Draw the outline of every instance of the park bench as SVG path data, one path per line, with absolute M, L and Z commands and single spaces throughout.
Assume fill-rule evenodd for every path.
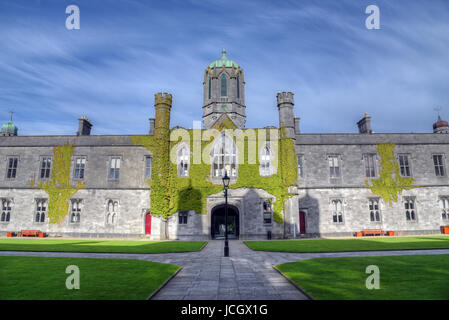
M 449 226 L 441 226 L 441 233 L 444 234 L 449 234 Z
M 380 229 L 365 229 L 363 230 L 362 231 L 362 235 L 365 236 L 372 235 L 370 236 L 383 235 L 386 233 Z
M 19 237 L 28 236 L 43 237 L 39 235 L 44 233 L 39 232 L 41 231 L 39 230 L 21 230 L 18 234 Z
M 369 236 L 377 236 L 377 235 L 381 236 L 385 235 L 385 232 L 380 229 L 365 229 L 360 232 L 356 232 L 355 235 L 356 237 Z M 395 232 L 391 231 L 387 231 L 387 235 L 389 236 L 393 236 Z

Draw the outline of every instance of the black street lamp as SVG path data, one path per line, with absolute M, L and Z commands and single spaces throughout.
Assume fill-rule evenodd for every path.
M 225 176 L 222 178 L 224 187 L 225 203 L 225 238 L 224 255 L 225 257 L 229 257 L 228 235 L 228 195 L 227 193 L 230 181 L 230 179 L 227 174 L 227 171 L 225 171 Z

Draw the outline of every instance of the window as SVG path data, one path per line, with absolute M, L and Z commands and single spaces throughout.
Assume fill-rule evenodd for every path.
M 120 170 L 120 164 L 121 160 L 120 157 L 111 157 L 110 164 L 109 176 L 109 180 L 119 180 Z
M 332 200 L 331 204 L 332 206 L 333 223 L 342 223 L 343 221 L 342 202 L 341 200 Z
M 271 160 L 271 151 L 268 143 L 263 148 L 261 153 L 260 160 L 260 175 L 263 176 L 268 176 L 272 175 Z
M 152 157 L 150 156 L 146 156 L 145 159 L 145 179 L 151 179 L 152 173 Z
M 35 222 L 40 223 L 41 223 L 45 222 L 45 218 L 47 210 L 47 200 L 45 199 L 39 199 L 37 200 L 36 201 L 36 207 Z
M 117 215 L 118 209 L 118 201 L 110 200 L 108 200 L 107 205 L 107 209 L 106 222 L 108 225 L 112 225 L 116 224 Z
M 0 222 L 9 222 L 12 208 L 12 200 L 10 199 L 1 199 L 1 213 Z
M 179 212 L 179 224 L 187 224 L 188 216 L 188 211 L 181 211 L 183 212 Z
M 221 77 L 221 95 L 222 97 L 226 97 L 228 95 L 227 82 L 227 77 L 223 74 Z
M 208 99 L 211 99 L 211 79 L 209 76 L 208 83 Z
M 444 197 L 439 200 L 442 217 L 443 220 L 449 221 L 449 197 Z
M 339 178 L 340 176 L 340 172 L 339 157 L 335 155 L 333 156 L 329 156 L 328 159 L 330 171 L 330 177 L 333 178 Z
M 222 177 L 227 173 L 229 177 L 236 177 L 237 175 L 236 167 L 237 161 L 236 150 L 236 146 L 233 139 L 223 134 L 214 145 L 211 151 L 212 163 L 212 173 L 214 177 Z
M 303 165 L 303 155 L 297 155 L 297 164 L 298 176 L 302 178 L 304 176 Z
M 75 179 L 81 180 L 84 179 L 85 166 L 86 162 L 86 157 L 76 157 L 75 159 L 74 178 Z
M 372 222 L 380 222 L 380 215 L 379 204 L 379 200 L 377 199 L 370 199 L 369 202 L 370 220 Z
M 366 154 L 365 156 L 364 154 L 364 158 L 366 173 L 366 177 L 370 178 L 372 177 L 376 177 L 376 155 L 374 154 Z
M 78 199 L 72 199 L 71 202 L 71 207 L 70 222 L 73 223 L 78 223 L 80 222 L 81 204 L 82 200 Z
M 406 216 L 406 220 L 409 221 L 416 221 L 415 203 L 414 199 L 405 199 L 404 203 Z
M 190 154 L 186 146 L 182 146 L 178 151 L 178 156 L 177 160 L 178 164 L 178 176 L 183 177 L 187 177 L 189 174 L 189 162 Z
M 264 224 L 271 224 L 272 222 L 272 205 L 270 201 L 267 200 L 263 202 L 263 218 Z
M 6 178 L 9 179 L 14 179 L 16 178 L 18 163 L 18 158 L 16 157 L 11 157 L 7 159 L 7 166 L 8 164 L 7 170 L 7 174 Z
M 40 178 L 42 179 L 46 179 L 50 178 L 50 174 L 52 161 L 51 157 L 42 157 L 41 161 L 40 172 Z
M 443 155 L 433 155 L 433 159 L 434 163 L 435 171 L 436 176 L 443 176 L 445 175 L 445 171 L 443 161 Z
M 400 175 L 403 177 L 409 177 L 411 176 L 411 172 L 409 162 L 408 155 L 399 155 L 398 159 L 400 171 Z
M 238 76 L 237 76 L 236 80 L 237 88 L 237 98 L 240 99 L 240 80 Z

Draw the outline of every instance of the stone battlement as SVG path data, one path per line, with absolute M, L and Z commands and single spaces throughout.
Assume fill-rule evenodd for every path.
M 278 105 L 285 103 L 294 104 L 294 94 L 291 92 L 279 92 L 281 93 L 277 93 L 277 101 Z
M 168 93 L 162 93 L 160 92 L 155 94 L 155 106 L 160 104 L 164 104 L 169 106 L 170 108 L 172 105 L 172 95 Z

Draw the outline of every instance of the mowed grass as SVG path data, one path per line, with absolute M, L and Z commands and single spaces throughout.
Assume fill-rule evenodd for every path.
M 420 237 L 402 237 L 380 238 L 374 237 L 359 239 L 334 239 L 312 240 L 291 240 L 269 241 L 245 241 L 246 245 L 253 250 L 268 251 L 306 253 L 323 252 L 338 252 L 361 251 L 392 250 L 419 249 L 445 249 L 449 248 L 449 236 L 424 236 Z
M 146 299 L 180 268 L 177 266 L 160 263 L 127 259 L 63 258 L 31 257 L 0 257 L 0 300 L 7 300 L 79 300 L 83 299 L 90 300 L 109 300 Z M 72 273 L 66 273 L 66 268 L 71 265 L 77 265 L 80 271 L 80 290 L 74 289 L 70 290 L 66 288 L 66 280 Z
M 386 300 L 394 299 L 403 300 L 449 300 L 449 255 L 414 255 L 409 256 L 362 257 L 354 258 L 321 258 L 283 264 L 274 266 L 314 299 L 359 300 L 373 300 L 377 299 Z M 366 274 L 366 268 L 371 265 L 379 266 L 380 282 L 380 289 L 367 289 L 365 283 L 367 279 L 372 273 Z
M 106 240 L 64 240 L 42 239 L 0 239 L 0 251 L 35 251 L 64 252 L 87 252 L 128 253 L 165 253 L 182 252 L 199 251 L 204 247 L 207 242 L 203 241 L 152 241 Z

